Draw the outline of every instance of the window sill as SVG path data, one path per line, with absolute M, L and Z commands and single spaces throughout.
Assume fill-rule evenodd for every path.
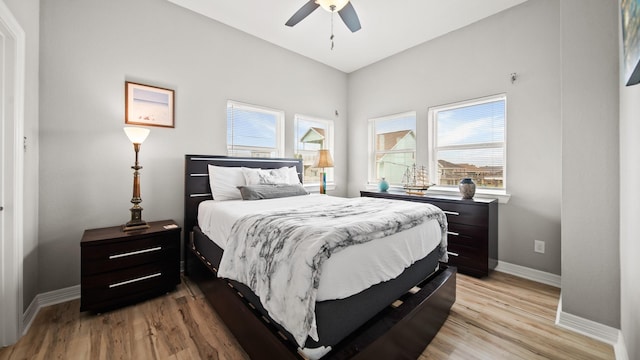
M 483 198 L 493 199 L 497 199 L 499 203 L 504 204 L 508 203 L 511 195 L 502 190 L 477 189 L 474 197 Z M 426 191 L 425 195 L 445 195 L 454 196 L 460 194 L 458 189 L 454 187 L 438 186 L 432 186 Z M 378 185 L 369 183 L 366 186 L 366 190 L 378 190 Z M 400 186 L 394 185 L 396 186 L 390 186 L 390 190 L 399 191 L 405 190 Z
M 319 193 L 320 191 L 320 184 L 318 183 L 311 183 L 309 184 L 304 184 L 303 186 L 308 192 L 313 193 Z M 335 183 L 327 183 L 326 191 L 331 191 L 336 189 L 336 187 Z

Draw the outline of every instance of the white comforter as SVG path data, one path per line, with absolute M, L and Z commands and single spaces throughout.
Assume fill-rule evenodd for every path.
M 321 301 L 345 298 L 358 293 L 376 284 L 395 278 L 416 261 L 422 259 L 440 244 L 441 230 L 437 220 L 431 220 L 411 229 L 387 237 L 348 247 L 332 256 L 324 263 L 316 300 Z M 315 207 L 318 203 L 343 202 L 344 198 L 312 194 L 313 195 L 253 201 L 234 200 L 226 201 L 205 201 L 200 204 L 198 212 L 198 223 L 202 231 L 219 246 L 224 250 L 232 227 L 236 220 L 245 215 L 259 213 L 263 211 L 296 207 Z

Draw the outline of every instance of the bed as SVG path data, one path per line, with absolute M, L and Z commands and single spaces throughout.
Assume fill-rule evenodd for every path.
M 220 239 L 226 238 L 232 223 L 251 212 L 267 212 L 267 208 L 278 209 L 288 204 L 300 201 L 303 208 L 314 208 L 317 201 L 327 202 L 331 197 L 308 195 L 287 199 L 272 199 L 256 201 L 212 201 L 209 179 L 209 166 L 266 169 L 291 168 L 301 181 L 302 163 L 296 159 L 263 159 L 200 155 L 185 155 L 185 216 L 184 225 L 190 235 L 185 240 L 185 273 L 197 283 L 211 304 L 252 359 L 269 358 L 289 359 L 322 357 L 328 359 L 359 358 L 417 358 L 444 322 L 455 299 L 455 268 L 443 266 L 439 261 L 444 251 L 437 244 L 410 259 L 411 265 L 392 279 L 372 280 L 375 285 L 361 285 L 363 289 L 335 290 L 342 280 L 340 274 L 347 273 L 344 266 L 337 271 L 323 271 L 319 284 L 331 285 L 318 288 L 317 298 L 313 298 L 315 327 L 318 337 L 310 336 L 301 342 L 297 331 L 290 331 L 272 318 L 265 308 L 270 302 L 262 303 L 258 295 L 241 282 L 217 276 L 227 245 Z M 385 237 L 383 242 L 400 241 L 403 247 L 412 247 L 410 238 L 434 231 L 434 221 L 426 222 L 413 229 L 390 235 L 398 238 Z M 372 240 L 343 250 L 326 260 L 337 264 L 341 254 L 351 251 L 352 255 L 366 252 L 363 247 L 380 240 Z M 220 203 L 236 212 L 220 212 Z M 253 210 L 241 210 L 243 206 L 253 207 Z M 370 269 L 364 269 L 361 273 L 371 273 Z M 334 290 L 341 294 L 330 294 Z

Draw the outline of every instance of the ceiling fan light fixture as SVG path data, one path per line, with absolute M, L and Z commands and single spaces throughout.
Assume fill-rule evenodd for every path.
M 350 1 L 348 0 L 315 0 L 315 2 L 319 5 L 325 10 L 329 12 L 337 12 L 341 10 Z

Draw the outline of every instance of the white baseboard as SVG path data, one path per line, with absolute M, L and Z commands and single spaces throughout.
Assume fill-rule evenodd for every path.
M 554 274 L 526 267 L 505 262 L 499 260 L 497 266 L 495 270 L 534 281 L 549 285 L 560 288 L 561 286 L 561 276 Z
M 616 360 L 629 360 L 622 332 L 618 329 L 562 311 L 562 294 L 559 301 L 556 319 L 556 325 L 563 328 L 579 333 L 605 343 L 612 345 Z
M 619 331 L 618 341 L 614 345 L 613 343 L 614 352 L 616 360 L 629 360 L 628 352 L 627 351 L 625 342 L 622 331 Z
M 40 309 L 44 307 L 73 300 L 80 298 L 80 285 L 76 285 L 74 286 L 49 292 L 36 295 L 34 299 L 23 314 L 23 325 L 24 323 L 23 335 L 26 334 Z

